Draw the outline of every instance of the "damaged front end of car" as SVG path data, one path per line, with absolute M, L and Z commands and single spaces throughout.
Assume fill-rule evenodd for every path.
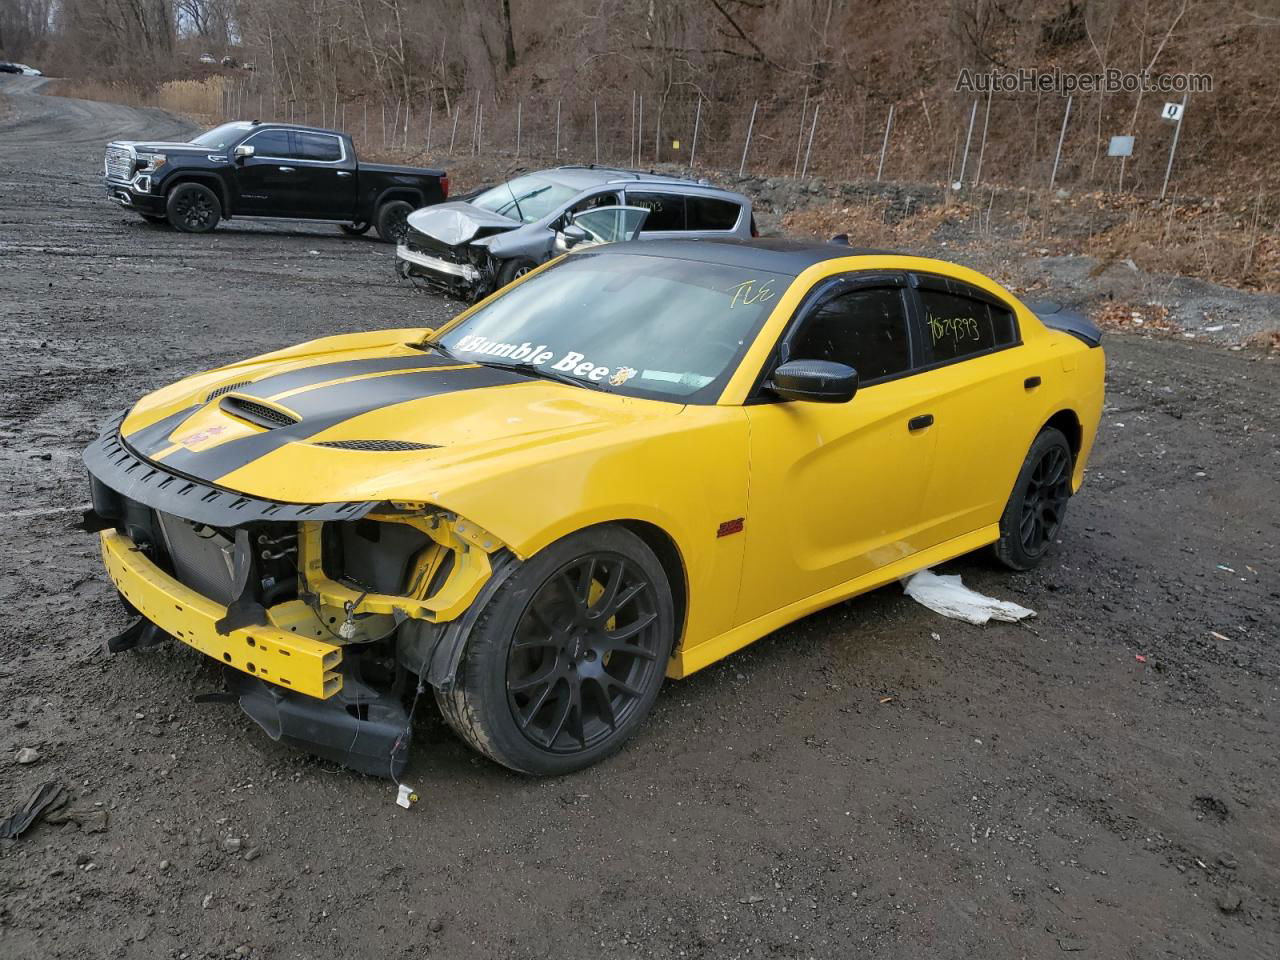
M 514 242 L 515 253 L 537 254 L 535 239 L 523 235 L 522 224 L 502 215 L 472 206 L 464 202 L 452 202 L 416 211 L 408 219 L 408 228 L 396 251 L 396 271 L 401 278 L 465 301 L 477 301 L 498 287 L 502 263 L 514 252 L 506 249 L 513 243 L 503 243 L 501 254 L 491 246 L 498 238 Z
M 92 482 L 92 509 L 85 514 L 85 529 L 98 532 L 107 572 L 137 621 L 107 643 L 113 653 L 176 639 L 223 664 L 227 692 L 210 699 L 233 699 L 272 737 L 367 774 L 398 778 L 407 761 L 412 725 L 411 707 L 429 684 L 446 690 L 452 682 L 473 613 L 516 565 L 516 558 L 496 537 L 466 519 L 423 502 L 292 504 L 251 497 L 178 475 L 133 453 L 119 435 L 115 425 L 85 452 Z

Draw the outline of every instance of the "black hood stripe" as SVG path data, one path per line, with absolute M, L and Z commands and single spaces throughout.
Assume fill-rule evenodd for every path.
M 342 383 L 306 392 L 290 399 L 289 407 L 302 417 L 299 423 L 228 441 L 203 451 L 179 449 L 164 458 L 164 467 L 204 480 L 213 482 L 293 442 L 303 441 L 327 429 L 364 414 L 399 404 L 460 391 L 485 388 L 529 381 L 521 375 L 488 367 L 473 366 L 440 371 L 410 371 L 400 374 Z
M 236 390 L 239 394 L 264 399 L 283 393 L 340 379 L 396 371 L 428 370 L 444 366 L 456 366 L 460 362 L 435 354 L 423 354 L 406 357 L 380 357 L 367 359 L 330 362 L 267 376 Z

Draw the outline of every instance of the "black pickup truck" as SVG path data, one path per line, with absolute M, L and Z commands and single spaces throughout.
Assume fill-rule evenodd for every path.
M 350 135 L 338 131 L 295 125 L 252 121 L 224 123 L 186 142 L 115 141 L 108 145 L 104 159 L 107 197 L 154 223 L 167 223 L 184 232 L 209 232 L 224 218 L 267 218 L 335 222 L 346 233 L 359 236 L 373 226 L 384 241 L 396 242 L 404 235 L 406 218 L 414 210 L 447 199 L 449 179 L 444 171 L 358 162 Z

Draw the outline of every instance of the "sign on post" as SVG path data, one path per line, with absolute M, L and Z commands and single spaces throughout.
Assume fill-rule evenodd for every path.
M 1161 119 L 1166 122 L 1175 124 L 1181 121 L 1183 113 L 1183 103 L 1165 102 L 1161 114 Z
M 1115 157 L 1126 158 L 1132 156 L 1133 149 L 1135 140 L 1135 136 L 1112 136 L 1109 143 L 1108 156 Z

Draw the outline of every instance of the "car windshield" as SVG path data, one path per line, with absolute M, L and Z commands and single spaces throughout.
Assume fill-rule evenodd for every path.
M 473 205 L 525 223 L 531 223 L 557 211 L 578 195 L 581 191 L 533 175 L 520 177 L 485 191 L 468 201 Z
M 245 123 L 226 123 L 212 129 L 195 138 L 190 142 L 214 150 L 223 150 L 250 129 L 250 125 Z
M 441 336 L 438 344 L 458 359 L 494 365 L 526 365 L 532 374 L 571 379 L 607 392 L 694 403 L 714 403 L 763 324 L 794 277 L 735 266 L 628 253 L 583 253 L 575 254 L 502 293 Z

